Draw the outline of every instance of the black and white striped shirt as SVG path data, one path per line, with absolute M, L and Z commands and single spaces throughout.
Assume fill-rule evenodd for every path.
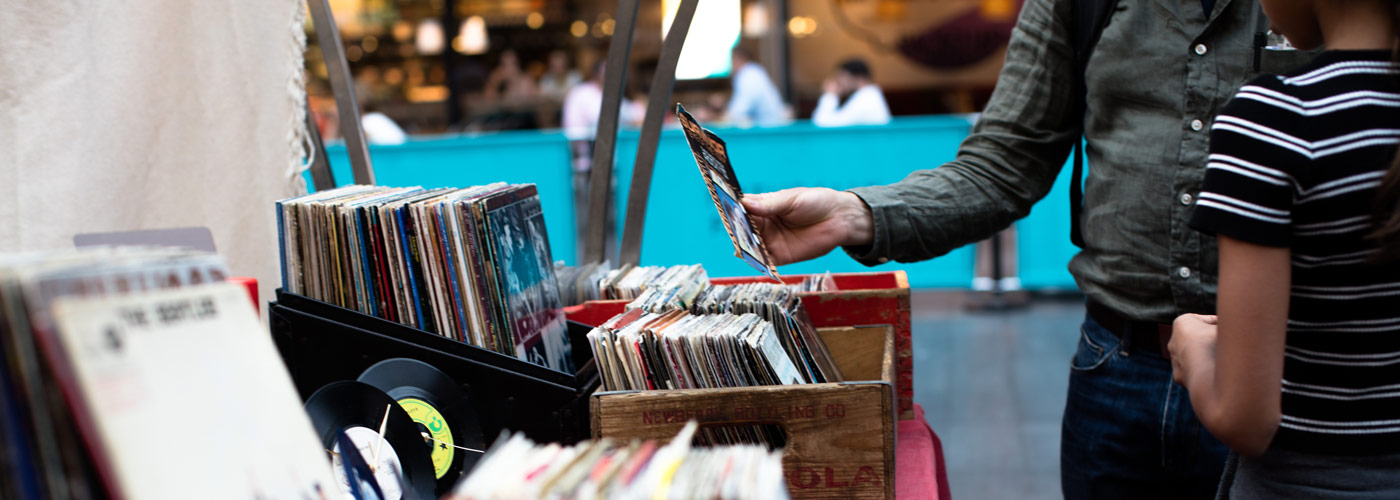
M 1273 445 L 1293 450 L 1329 454 L 1363 455 L 1400 452 L 1400 262 L 1376 263 L 1368 259 L 1377 247 L 1366 235 L 1373 230 L 1372 213 L 1377 188 L 1400 143 L 1400 74 L 1387 51 L 1329 51 L 1289 75 L 1261 77 L 1245 85 L 1214 121 L 1206 173 L 1191 224 L 1196 229 L 1262 245 L 1292 249 L 1292 283 L 1282 391 L 1282 421 Z

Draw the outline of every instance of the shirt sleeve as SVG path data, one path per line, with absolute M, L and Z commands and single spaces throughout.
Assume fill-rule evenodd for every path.
M 819 100 L 818 105 L 813 114 L 812 120 L 815 125 L 823 127 L 836 127 L 856 125 L 872 125 L 885 124 L 890 121 L 890 112 L 878 87 L 871 85 L 859 89 L 851 95 L 843 105 L 837 105 L 838 98 L 834 94 L 826 93 Z
M 1298 184 L 1289 167 L 1295 153 L 1268 139 L 1285 133 L 1277 129 L 1287 125 L 1260 116 L 1280 116 L 1277 112 L 1269 113 L 1270 104 L 1237 97 L 1227 105 L 1213 122 L 1205 176 L 1190 223 L 1191 227 L 1205 233 L 1224 236 L 1264 246 L 1286 247 L 1290 244 L 1293 200 Z
M 833 93 L 827 92 L 820 97 L 817 105 L 812 114 L 812 123 L 821 127 L 832 127 L 843 126 L 847 124 L 840 113 L 839 104 L 839 98 Z
M 1033 204 L 1049 192 L 1078 134 L 1075 121 L 1083 119 L 1083 109 L 1073 106 L 1071 96 L 1077 75 L 1068 33 L 1071 0 L 1026 0 L 1009 43 L 1007 56 L 990 102 L 953 161 L 932 169 L 916 171 L 896 184 L 851 189 L 870 207 L 875 223 L 873 244 L 844 250 L 858 261 L 870 266 L 889 260 L 912 262 L 937 257 L 968 243 L 984 239 L 1028 214 Z

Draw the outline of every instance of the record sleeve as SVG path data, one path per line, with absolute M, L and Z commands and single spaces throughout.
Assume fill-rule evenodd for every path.
M 505 307 L 508 328 L 512 333 L 517 357 L 567 373 L 574 372 L 572 351 L 567 333 L 540 202 L 534 185 L 524 185 L 486 201 L 486 215 L 496 253 L 493 263 L 499 277 L 498 284 Z
M 727 153 L 727 146 L 718 136 L 702 128 L 697 121 L 678 104 L 676 109 L 677 117 L 693 156 L 734 247 L 735 255 L 775 281 L 781 282 L 766 245 L 753 220 L 741 202 L 743 194 Z
M 145 499 L 188 498 L 191 491 L 200 491 L 203 498 L 300 498 L 335 489 L 328 464 L 270 338 L 264 332 L 243 288 L 225 282 L 190 287 L 110 296 L 80 296 L 68 293 L 52 303 L 54 347 L 62 348 L 63 381 L 84 439 L 91 445 L 109 489 L 116 497 Z

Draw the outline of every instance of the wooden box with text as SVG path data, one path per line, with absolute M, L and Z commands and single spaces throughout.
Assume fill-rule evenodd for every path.
M 910 292 L 907 276 L 904 271 L 859 273 L 832 273 L 837 290 L 826 292 L 805 292 L 800 294 L 805 308 L 817 328 L 830 327 L 876 325 L 890 325 L 894 330 L 894 382 L 900 419 L 910 419 L 913 414 L 913 376 L 910 310 Z M 592 301 L 582 305 L 567 309 L 568 319 L 595 326 L 622 312 L 627 301 Z M 711 278 L 712 284 L 727 285 L 770 281 L 761 276 L 743 277 Z M 784 275 L 782 280 L 788 283 L 799 283 L 808 275 Z
M 770 423 L 781 428 L 786 437 L 783 462 L 786 481 L 793 498 L 834 499 L 894 498 L 896 403 L 894 390 L 895 338 L 893 327 L 879 326 L 822 328 L 818 330 L 848 382 L 815 384 L 714 389 L 596 392 L 591 398 L 592 436 L 619 439 L 665 439 L 676 434 L 689 420 L 698 420 L 703 428 Z

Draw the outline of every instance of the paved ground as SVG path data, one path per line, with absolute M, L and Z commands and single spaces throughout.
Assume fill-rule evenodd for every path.
M 1084 311 L 1081 298 L 1038 298 L 1027 308 L 1004 312 L 967 312 L 962 306 L 963 294 L 917 292 L 912 299 L 912 328 L 914 355 L 915 400 L 925 408 L 928 421 L 943 441 L 952 496 L 959 500 L 1036 499 L 1060 499 L 1058 451 L 1061 419 L 1070 365 Z

